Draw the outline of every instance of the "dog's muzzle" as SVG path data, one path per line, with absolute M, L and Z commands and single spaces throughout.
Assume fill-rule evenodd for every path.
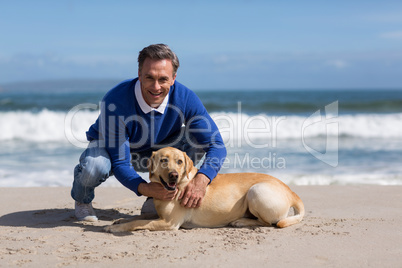
M 160 176 L 159 177 L 162 184 L 168 191 L 174 191 L 176 189 L 178 177 L 178 173 L 176 172 L 170 172 L 169 175 L 169 179 L 167 184 L 164 179 Z

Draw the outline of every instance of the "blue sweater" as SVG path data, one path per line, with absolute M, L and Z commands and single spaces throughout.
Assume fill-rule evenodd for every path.
M 134 90 L 137 79 L 123 81 L 107 93 L 101 103 L 101 112 L 97 120 L 86 133 L 88 141 L 98 140 L 104 145 L 111 158 L 112 171 L 117 179 L 125 186 L 133 191 L 138 195 L 138 184 L 145 182 L 137 173 L 130 164 L 130 153 L 139 152 L 149 149 L 152 145 L 159 144 L 167 138 L 181 130 L 182 124 L 186 125 L 200 145 L 205 145 L 206 156 L 203 164 L 200 168 L 199 173 L 203 173 L 211 180 L 216 176 L 221 167 L 226 156 L 226 150 L 222 138 L 216 125 L 195 93 L 176 81 L 169 91 L 168 105 L 164 113 L 153 112 L 146 114 L 142 111 L 135 96 Z

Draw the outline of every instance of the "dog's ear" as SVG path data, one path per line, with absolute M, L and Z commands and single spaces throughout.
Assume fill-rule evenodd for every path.
M 149 171 L 149 177 L 151 177 L 154 173 L 154 161 L 156 152 L 154 151 L 151 156 L 148 160 L 147 162 L 147 166 Z
M 189 173 L 190 173 L 193 167 L 193 162 L 188 155 L 184 152 L 183 153 L 185 160 L 185 172 L 187 179 L 191 179 L 189 177 Z

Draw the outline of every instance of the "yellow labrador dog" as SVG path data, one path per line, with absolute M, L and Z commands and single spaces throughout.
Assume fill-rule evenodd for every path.
M 305 213 L 303 202 L 289 187 L 279 180 L 266 174 L 250 173 L 220 174 L 215 178 L 207 188 L 202 204 L 199 208 L 185 208 L 181 206 L 178 197 L 192 178 L 196 175 L 198 170 L 194 167 L 191 159 L 183 152 L 175 148 L 167 147 L 154 152 L 149 161 L 149 175 L 150 181 L 160 183 L 168 190 L 178 189 L 175 199 L 171 201 L 154 200 L 155 207 L 160 219 L 138 219 L 123 223 L 110 225 L 104 229 L 108 232 L 123 232 L 144 229 L 155 231 L 160 230 L 177 230 L 181 227 L 185 228 L 202 227 L 221 227 L 229 225 L 237 227 L 260 226 L 266 226 L 275 225 L 281 228 L 292 225 L 301 221 Z M 295 208 L 295 216 L 287 216 L 291 207 Z

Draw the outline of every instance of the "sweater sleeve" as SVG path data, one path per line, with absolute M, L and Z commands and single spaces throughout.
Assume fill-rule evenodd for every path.
M 186 107 L 186 126 L 188 123 L 188 128 L 190 132 L 195 138 L 199 144 L 203 146 L 206 153 L 205 159 L 198 173 L 202 173 L 208 177 L 211 181 L 215 178 L 223 164 L 227 154 L 226 148 L 218 128 L 213 120 L 210 116 L 199 98 L 191 90 Z
M 146 181 L 141 178 L 131 165 L 131 159 L 130 148 L 126 124 L 124 117 L 120 115 L 123 113 L 118 109 L 120 108 L 112 109 L 110 107 L 116 108 L 116 105 L 112 106 L 113 102 L 105 100 L 102 102 L 101 113 L 99 117 L 99 130 L 106 149 L 111 159 L 112 171 L 117 180 L 129 189 L 135 192 L 138 196 L 142 195 L 138 191 L 139 184 Z

